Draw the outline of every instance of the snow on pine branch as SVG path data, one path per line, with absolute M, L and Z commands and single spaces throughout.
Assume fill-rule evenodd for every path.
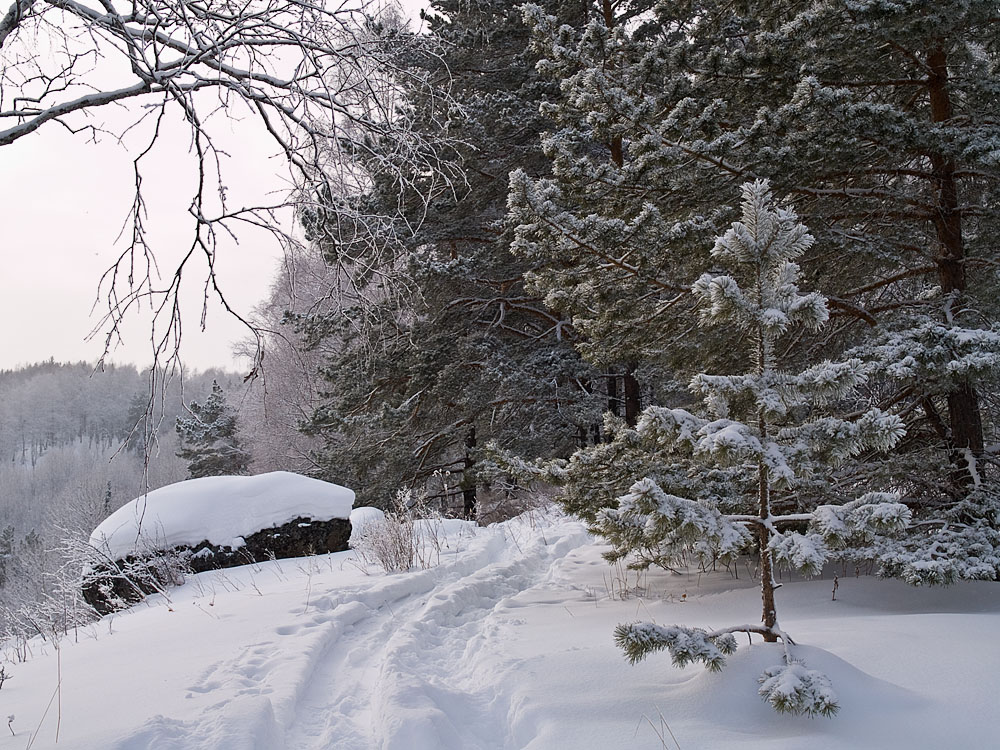
M 671 566 L 688 551 L 701 560 L 731 559 L 747 548 L 752 538 L 742 523 L 733 521 L 708 504 L 691 500 L 666 492 L 652 479 L 646 478 L 634 483 L 628 493 L 618 498 L 618 507 L 601 510 L 597 515 L 597 527 L 616 549 L 641 550 L 639 568 L 654 564 L 665 568 Z
M 819 715 L 831 717 L 839 710 L 838 698 L 828 677 L 823 673 L 809 669 L 801 662 L 796 660 L 788 660 L 787 663 L 767 668 L 759 678 L 760 686 L 758 692 L 766 701 L 780 713 L 792 713 L 812 716 Z
M 730 403 L 750 397 L 768 420 L 784 419 L 794 408 L 820 406 L 844 397 L 867 381 L 861 361 L 855 358 L 842 362 L 823 361 L 796 374 L 775 370 L 759 374 L 715 375 L 700 373 L 693 376 L 688 387 L 691 391 L 705 398 L 711 411 L 721 418 L 729 416 Z
M 826 545 L 834 549 L 840 549 L 867 544 L 879 536 L 899 534 L 908 527 L 912 519 L 912 513 L 908 507 L 898 501 L 898 496 L 892 493 L 870 492 L 854 501 L 839 506 L 829 505 L 820 506 L 813 511 L 810 531 L 821 537 Z
M 639 436 L 652 442 L 661 447 L 671 447 L 675 445 L 685 445 L 694 448 L 699 430 L 709 421 L 694 415 L 682 408 L 674 409 L 652 406 L 643 411 L 636 426 L 636 430 Z
M 616 645 L 623 650 L 630 662 L 634 664 L 655 652 L 668 651 L 673 665 L 679 669 L 700 661 L 709 671 L 720 672 L 725 665 L 725 657 L 737 651 L 734 632 L 760 632 L 760 627 L 747 625 L 710 632 L 702 629 L 679 626 L 662 626 L 651 623 L 638 622 L 616 626 L 614 636 Z M 839 710 L 838 698 L 828 677 L 820 671 L 809 669 L 799 660 L 786 656 L 784 663 L 766 668 L 759 678 L 758 694 L 778 712 L 831 717 Z
M 694 455 L 716 461 L 723 465 L 733 465 L 749 461 L 757 461 L 764 453 L 764 448 L 754 428 L 744 423 L 727 419 L 719 419 L 706 424 L 698 431 L 699 438 L 694 447 Z
M 797 570 L 804 575 L 811 576 L 819 574 L 823 566 L 829 557 L 830 552 L 823 539 L 817 534 L 810 534 L 804 535 L 797 532 L 773 533 L 768 543 L 768 549 L 775 564 Z
M 669 651 L 673 665 L 682 668 L 692 663 L 701 662 L 711 671 L 720 672 L 725 664 L 725 656 L 730 655 L 736 651 L 736 641 L 731 632 L 710 633 L 702 629 L 677 626 L 661 626 L 651 623 L 618 624 L 614 634 L 615 642 L 625 653 L 630 662 L 634 664 L 652 653 L 664 650 Z
M 636 430 L 640 437 L 659 449 L 688 450 L 695 458 L 723 466 L 734 466 L 749 462 L 759 462 L 768 466 L 775 480 L 782 486 L 793 487 L 796 476 L 809 476 L 820 465 L 831 464 L 836 465 L 868 448 L 885 451 L 895 445 L 905 432 L 904 422 L 897 416 L 873 409 L 854 422 L 826 416 L 792 427 L 782 427 L 769 439 L 762 443 L 757 426 L 727 418 L 708 420 L 698 417 L 683 409 L 649 407 L 641 414 Z M 710 395 L 706 400 L 718 410 L 729 410 L 720 406 L 726 399 L 714 399 L 713 385 L 726 380 L 706 378 L 698 381 Z M 776 393 L 758 385 L 748 385 L 747 388 L 766 395 Z M 784 410 L 776 406 L 769 410 L 758 404 L 765 417 Z
M 977 329 L 929 321 L 901 330 L 884 331 L 873 344 L 857 347 L 853 352 L 869 361 L 869 367 L 882 372 L 895 380 L 911 383 L 938 385 L 968 377 L 985 377 L 1000 370 L 1000 324 L 994 323 L 989 329 Z
M 831 417 L 819 418 L 797 426 L 781 428 L 776 436 L 783 442 L 802 442 L 808 445 L 818 462 L 836 465 L 867 448 L 883 451 L 891 449 L 905 435 L 905 427 L 901 417 L 873 408 L 854 421 L 850 421 Z

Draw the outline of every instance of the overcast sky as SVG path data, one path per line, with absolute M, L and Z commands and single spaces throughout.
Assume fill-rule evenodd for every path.
M 108 136 L 95 144 L 52 123 L 0 150 L 0 230 L 4 252 L 0 286 L 0 370 L 54 357 L 58 361 L 96 361 L 104 349 L 104 335 L 87 338 L 100 321 L 103 301 L 98 298 L 99 278 L 126 246 L 118 237 L 130 211 L 133 183 L 131 156 L 143 142 L 138 133 L 123 146 Z M 172 272 L 171 260 L 190 244 L 190 232 L 185 233 L 192 161 L 182 127 L 177 136 L 164 142 L 152 158 L 146 177 L 150 200 L 150 227 L 163 274 Z M 289 178 L 283 159 L 274 157 L 274 149 L 250 123 L 217 122 L 231 157 L 224 166 L 230 198 L 255 203 L 278 202 L 278 193 L 287 189 Z M 282 250 L 267 234 L 241 235 L 239 245 L 224 244 L 219 255 L 217 274 L 231 304 L 245 316 L 266 296 Z M 181 359 L 189 366 L 201 370 L 215 366 L 230 368 L 241 366 L 231 355 L 234 342 L 244 337 L 244 329 L 216 304 L 209 309 L 206 334 L 199 331 L 201 267 L 189 279 Z M 149 316 L 133 315 L 122 344 L 113 351 L 111 361 L 143 365 L 151 362 Z M 403 3 L 413 9 L 424 3 L 411 0 Z M 103 109 L 112 120 L 122 115 Z M 289 211 L 286 230 L 293 224 Z
M 7 368 L 53 357 L 57 360 L 96 360 L 103 351 L 104 336 L 86 339 L 105 309 L 97 294 L 100 277 L 127 245 L 117 239 L 129 215 L 133 181 L 130 153 L 110 137 L 93 144 L 51 125 L 0 150 L 0 208 L 2 212 L 4 271 L 0 276 L 0 367 Z M 184 231 L 189 192 L 182 172 L 192 164 L 184 138 L 165 144 L 157 159 L 150 163 L 150 223 L 163 274 L 174 270 L 169 261 L 190 243 L 190 234 Z M 220 278 L 233 303 L 246 314 L 265 296 L 281 249 L 264 237 L 245 237 L 238 248 L 228 244 L 220 255 Z M 242 335 L 239 325 L 217 308 L 209 310 L 207 336 L 199 333 L 198 277 L 191 275 L 182 353 L 186 363 L 201 370 L 212 365 L 232 367 L 231 342 Z M 265 194 L 283 187 L 284 166 L 268 155 L 260 142 L 261 150 L 230 166 L 233 179 Z M 114 351 L 111 360 L 144 364 L 150 362 L 149 317 L 136 314 L 127 328 L 124 343 Z

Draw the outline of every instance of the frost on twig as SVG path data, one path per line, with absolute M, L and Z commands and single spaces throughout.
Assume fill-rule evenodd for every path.
M 214 300 L 248 328 L 258 346 L 249 375 L 258 374 L 262 364 L 262 331 L 230 303 L 216 272 L 219 248 L 249 236 L 269 235 L 288 250 L 299 241 L 289 224 L 294 215 L 322 205 L 341 244 L 393 244 L 393 233 L 413 231 L 412 221 L 366 212 L 359 198 L 373 178 L 394 179 L 406 193 L 431 201 L 461 181 L 447 124 L 459 109 L 448 93 L 447 76 L 435 81 L 404 61 L 415 56 L 440 58 L 432 41 L 408 29 L 400 12 L 375 0 L 346 0 L 334 3 L 302 3 L 291 0 L 204 0 L 142 0 L 121 4 L 87 0 L 60 2 L 15 1 L 0 22 L 0 148 L 57 124 L 85 141 L 114 140 L 128 148 L 132 161 L 132 202 L 122 230 L 118 257 L 101 278 L 96 306 L 101 317 L 92 335 L 104 338 L 105 356 L 120 342 L 122 321 L 139 309 L 151 316 L 150 342 L 155 365 L 177 364 L 181 333 L 182 288 L 195 287 L 202 301 L 200 324 L 204 328 L 209 301 Z M 277 154 L 289 165 L 288 192 L 238 201 L 229 192 L 237 181 L 224 139 L 235 120 L 264 141 L 262 160 Z M 186 149 L 173 153 L 172 197 L 185 207 L 169 218 L 187 234 L 179 247 L 159 247 L 150 225 L 162 211 L 151 186 L 154 154 L 171 142 L 179 129 L 187 138 Z M 405 91 L 422 90 L 434 106 L 425 114 L 441 125 L 438 138 L 417 130 Z

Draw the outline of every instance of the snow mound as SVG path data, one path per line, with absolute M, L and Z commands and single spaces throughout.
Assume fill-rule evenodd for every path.
M 244 536 L 303 517 L 318 521 L 349 518 L 355 495 L 351 489 L 289 472 L 273 472 L 254 476 L 223 476 L 192 479 L 163 487 L 131 501 L 103 521 L 92 533 L 89 543 L 114 559 L 120 559 L 137 551 L 195 545 L 206 540 L 216 546 L 242 547 Z
M 355 547 L 362 537 L 363 532 L 366 526 L 370 524 L 381 524 L 385 522 L 385 516 L 384 512 L 376 508 L 370 507 L 360 507 L 352 510 L 350 514 L 351 532 L 349 543 L 350 548 Z
M 825 722 L 843 722 L 866 726 L 864 736 L 881 739 L 873 747 L 888 747 L 891 736 L 882 737 L 881 727 L 898 725 L 906 721 L 906 717 L 927 708 L 927 702 L 911 691 L 871 675 L 824 649 L 802 644 L 791 647 L 793 658 L 802 661 L 806 668 L 817 670 L 828 677 L 839 700 L 840 710 L 835 720 L 787 715 L 777 716 L 771 706 L 756 694 L 760 677 L 767 668 L 783 664 L 784 646 L 755 642 L 752 646 L 743 645 L 734 655 L 727 657 L 727 664 L 720 673 L 698 672 L 677 691 L 676 704 L 694 713 L 702 706 L 711 705 L 716 713 L 713 719 L 719 732 L 774 731 L 774 725 L 790 736 L 829 730 Z

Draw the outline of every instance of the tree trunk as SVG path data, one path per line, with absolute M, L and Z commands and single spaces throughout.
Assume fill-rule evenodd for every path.
M 933 220 L 938 242 L 938 253 L 935 259 L 942 291 L 946 298 L 945 321 L 951 324 L 954 311 L 960 314 L 967 285 L 962 221 L 954 159 L 933 152 L 930 157 L 937 193 L 937 206 Z M 974 482 L 967 455 L 980 458 L 984 450 L 982 422 L 977 393 L 971 380 L 966 376 L 947 395 L 951 458 L 954 468 L 953 477 L 959 487 L 966 488 Z M 953 113 L 950 98 L 946 51 L 941 47 L 935 47 L 927 52 L 928 88 L 932 121 L 936 123 L 951 120 Z
M 983 463 L 976 461 L 983 456 L 984 444 L 981 416 L 977 393 L 969 378 L 964 378 L 957 388 L 948 394 L 947 398 L 949 417 L 951 428 L 951 459 L 954 467 L 953 476 L 959 487 L 967 488 L 974 483 L 973 468 L 970 464 L 970 455 L 978 468 Z
M 463 514 L 466 519 L 475 520 L 477 512 L 477 486 L 471 471 L 474 464 L 473 450 L 477 447 L 477 438 L 475 426 L 471 426 L 467 434 L 465 442 L 465 449 L 463 483 Z
M 621 399 L 619 395 L 618 382 L 618 375 L 610 368 L 606 374 L 606 386 L 608 410 L 616 417 L 621 416 Z
M 610 149 L 612 162 L 620 169 L 624 163 L 624 154 L 622 137 L 618 136 L 613 138 L 609 145 Z M 602 17 L 605 25 L 609 30 L 615 28 L 616 22 L 614 3 L 612 0 L 602 0 L 601 9 Z M 606 64 L 609 70 L 614 69 L 614 64 L 613 60 L 608 60 Z
M 635 427 L 641 407 L 639 383 L 634 376 L 634 367 L 629 365 L 623 377 L 624 407 L 626 424 L 630 427 Z M 609 144 L 612 162 L 620 169 L 624 164 L 623 139 L 617 135 Z M 615 12 L 615 3 L 611 0 L 601 0 L 601 10 L 604 22 L 608 29 L 614 28 L 616 23 Z M 615 67 L 613 61 L 607 61 L 608 69 Z M 618 414 L 617 409 L 612 412 Z M 617 391 L 617 382 L 614 387 Z
M 641 408 L 641 398 L 640 385 L 633 373 L 633 369 L 631 366 L 623 376 L 625 416 L 626 423 L 632 428 L 636 425 Z
M 769 475 L 767 465 L 761 460 L 758 464 L 758 497 L 760 522 L 757 529 L 759 546 L 762 604 L 762 624 L 767 630 L 764 635 L 765 642 L 775 642 L 779 639 L 773 631 L 777 623 L 776 608 L 774 593 L 776 587 L 774 583 L 773 560 L 769 545 L 771 534 L 771 516 Z M 772 368 L 773 341 L 764 329 L 760 328 L 758 333 L 757 354 L 757 375 L 762 376 Z M 758 428 L 761 444 L 766 446 L 768 435 L 768 425 L 764 411 L 761 408 L 758 412 Z M 758 289 L 762 288 L 762 279 L 758 276 Z
M 773 565 L 772 556 L 768 546 L 770 535 L 768 528 L 763 523 L 758 526 L 758 538 L 760 549 L 760 564 L 762 607 L 762 622 L 765 628 L 773 629 L 777 623 L 775 599 L 774 594 L 775 588 L 773 574 Z M 762 520 L 770 517 L 770 504 L 768 474 L 766 466 L 760 464 L 758 468 L 759 478 L 759 515 Z M 764 641 L 769 642 L 777 642 L 778 638 L 773 632 L 764 633 Z
M 577 436 L 578 448 L 586 448 L 588 445 L 588 435 L 592 436 L 593 445 L 598 445 L 601 441 L 601 424 L 598 422 L 592 423 L 589 427 L 582 425 L 578 426 Z M 587 394 L 592 394 L 594 390 L 593 386 L 590 380 L 586 380 L 581 383 L 584 390 Z

